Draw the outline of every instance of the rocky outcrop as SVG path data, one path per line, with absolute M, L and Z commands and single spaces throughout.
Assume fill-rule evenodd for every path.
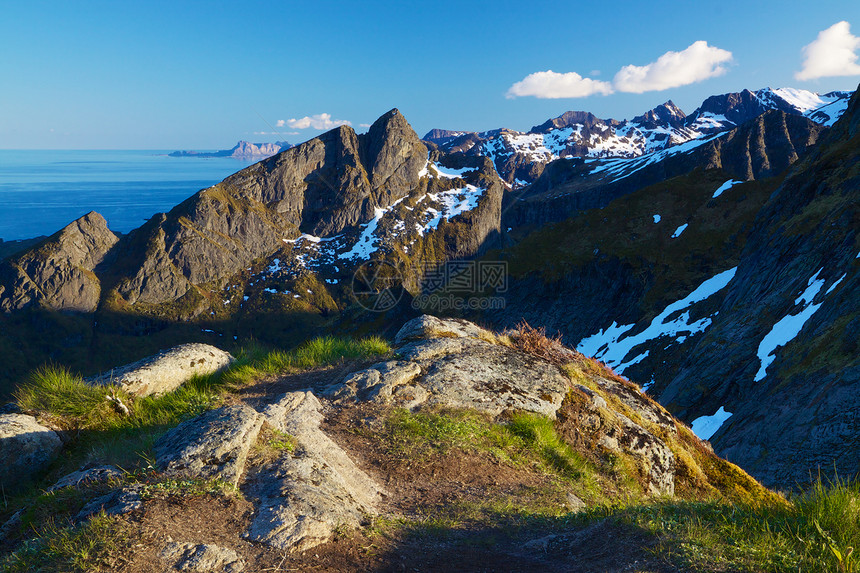
M 302 551 L 328 541 L 339 527 L 356 528 L 377 512 L 377 507 L 385 491 L 357 466 L 319 427 L 323 419 L 321 402 L 310 392 L 292 392 L 267 408 L 264 413 L 269 424 L 296 439 L 297 446 L 293 455 L 285 455 L 255 476 L 246 488 L 259 501 L 253 521 L 245 534 L 248 539 L 261 542 L 282 549 Z
M 195 343 L 190 343 L 177 346 L 141 360 L 112 370 L 108 372 L 86 380 L 91 385 L 114 385 L 131 394 L 141 397 L 151 395 L 159 395 L 172 391 L 195 376 L 201 376 L 215 373 L 229 366 L 235 360 L 230 354 L 211 345 Z
M 442 320 L 426 315 L 406 323 L 395 338 L 401 343 L 397 352 L 404 360 L 379 363 L 363 371 L 349 375 L 344 381 L 329 388 L 326 393 L 336 401 L 368 400 L 407 406 L 412 409 L 422 406 L 439 406 L 480 410 L 496 415 L 506 411 L 528 411 L 554 418 L 568 390 L 568 383 L 555 366 L 528 354 L 495 343 L 495 335 L 465 321 Z
M 245 570 L 245 563 L 236 552 L 231 549 L 209 544 L 202 544 L 171 542 L 159 553 L 159 557 L 170 565 L 169 571 L 186 571 L 196 573 L 216 572 L 221 573 L 239 573 Z
M 32 476 L 37 475 L 58 457 L 62 446 L 62 441 L 54 431 L 38 423 L 34 417 L 23 414 L 0 414 L 0 483 L 6 490 L 14 490 Z
M 183 477 L 222 480 L 236 485 L 241 477 L 249 451 L 255 442 L 264 420 L 260 414 L 248 406 L 238 405 L 215 409 L 177 426 L 158 440 L 155 445 L 156 460 L 160 468 L 168 474 Z
M 50 237 L 38 246 L 12 258 L 0 262 L 0 310 L 8 312 L 34 306 L 39 306 L 62 311 L 93 312 L 98 305 L 101 293 L 101 282 L 94 271 L 119 240 L 109 229 L 103 217 L 97 213 L 90 212 Z
M 674 420 L 663 408 L 643 396 L 637 388 L 610 377 L 594 376 L 591 380 L 600 389 L 600 393 L 581 385 L 572 384 L 551 361 L 512 347 L 506 339 L 464 320 L 438 318 L 424 315 L 406 323 L 395 337 L 399 359 L 376 364 L 365 370 L 350 374 L 344 380 L 325 389 L 323 395 L 342 405 L 363 401 L 408 408 L 439 407 L 477 410 L 497 416 L 507 412 L 531 412 L 559 420 L 564 435 L 571 443 L 633 457 L 641 468 L 647 492 L 653 495 L 670 495 L 674 494 L 675 457 L 668 445 L 645 425 L 673 435 L 677 432 Z M 577 360 L 578 354 L 558 346 L 556 352 L 567 360 Z M 617 406 L 611 406 L 601 393 L 612 396 Z
M 97 483 L 102 483 L 114 480 L 118 480 L 122 478 L 124 474 L 119 468 L 109 465 L 103 465 L 79 470 L 66 475 L 60 479 L 45 491 L 49 493 L 68 487 L 72 487 L 77 488 Z
M 142 508 L 144 504 L 140 494 L 142 488 L 138 483 L 132 486 L 115 489 L 104 495 L 96 498 L 85 505 L 74 518 L 74 522 L 82 522 L 97 514 L 102 513 L 106 515 L 115 516 L 123 515 Z

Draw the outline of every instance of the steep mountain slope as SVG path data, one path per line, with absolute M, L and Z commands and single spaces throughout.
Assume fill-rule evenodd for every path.
M 688 419 L 715 412 L 719 406 L 732 414 L 712 439 L 717 449 L 771 483 L 803 482 L 820 467 L 822 471 L 855 476 L 860 469 L 856 448 L 860 427 L 860 364 L 856 347 L 860 322 L 860 236 L 860 99 L 855 93 L 843 117 L 814 152 L 796 165 L 759 213 L 714 324 L 688 356 L 671 382 L 658 394 L 663 402 Z
M 754 152 L 755 126 L 804 120 L 773 111 L 714 141 L 725 140 L 719 149 L 732 162 L 664 181 L 615 200 L 602 209 L 587 210 L 564 222 L 536 231 L 505 254 L 514 277 L 504 315 L 486 318 L 505 324 L 515 323 L 521 318 L 561 331 L 580 351 L 597 357 L 647 387 L 661 402 L 713 442 L 716 449 L 767 483 L 787 487 L 806 482 L 818 471 L 854 476 L 860 469 L 854 452 L 858 435 L 858 367 L 856 349 L 858 302 L 857 286 L 860 170 L 858 96 L 854 95 L 842 119 L 786 175 L 743 183 L 730 169 L 743 169 L 775 163 Z
M 766 88 L 753 92 L 748 90 L 710 97 L 696 110 L 687 117 L 671 100 L 631 120 L 600 119 L 587 112 L 569 111 L 526 132 L 502 129 L 479 133 L 434 129 L 423 138 L 447 151 L 489 157 L 502 178 L 516 189 L 534 182 L 547 164 L 564 157 L 584 157 L 597 158 L 616 157 L 629 158 L 647 155 L 687 142 L 732 129 L 757 117 L 769 110 L 778 110 L 788 114 L 805 116 L 822 125 L 829 126 L 841 115 L 851 92 L 831 92 L 823 95 L 793 88 Z

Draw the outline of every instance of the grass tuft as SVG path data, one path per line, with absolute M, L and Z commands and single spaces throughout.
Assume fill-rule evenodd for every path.
M 860 571 L 854 549 L 860 546 L 860 482 L 837 481 L 827 484 L 819 480 L 807 491 L 795 496 L 791 503 L 730 503 L 723 500 L 705 501 L 653 500 L 646 504 L 618 507 L 603 506 L 591 509 L 582 517 L 593 521 L 610 518 L 635 525 L 657 536 L 661 540 L 657 552 L 683 568 L 699 570 L 740 570 L 784 572 L 807 571 L 830 571 L 842 573 L 855 573 Z
M 586 460 L 558 435 L 554 422 L 546 417 L 530 413 L 515 413 L 506 428 L 510 433 L 522 439 L 526 446 L 536 452 L 547 465 L 561 475 L 575 481 L 584 481 L 590 489 L 594 489 L 596 485 L 593 476 L 595 470 Z
M 118 518 L 107 516 L 103 513 L 93 517 L 82 525 L 76 526 L 63 526 L 52 523 L 48 523 L 39 536 L 24 543 L 19 549 L 0 560 L 0 569 L 5 573 L 13 573 L 38 571 L 48 573 L 111 571 L 116 564 L 112 556 L 121 555 L 130 545 L 129 525 Z
M 291 351 L 276 350 L 268 352 L 254 345 L 241 349 L 234 364 L 222 377 L 226 385 L 235 388 L 257 379 L 270 375 L 313 368 L 336 363 L 341 360 L 358 359 L 387 354 L 392 350 L 388 342 L 377 336 L 373 336 L 356 340 L 330 336 L 311 340 Z

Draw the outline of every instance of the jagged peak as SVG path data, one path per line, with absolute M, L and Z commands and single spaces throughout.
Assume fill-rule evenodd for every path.
M 686 114 L 671 100 L 668 101 L 658 106 L 639 116 L 634 117 L 632 121 L 635 123 L 646 124 L 654 124 L 663 123 L 676 124 L 680 123 L 686 118 Z
M 542 124 L 531 128 L 530 133 L 544 133 L 556 129 L 561 129 L 574 125 L 581 124 L 589 127 L 599 122 L 610 124 L 618 123 L 613 119 L 603 120 L 598 118 L 590 112 L 582 111 L 575 111 L 571 110 L 565 112 L 559 116 L 548 120 Z
M 406 119 L 399 110 L 398 108 L 393 108 L 381 116 L 375 121 L 371 125 L 367 133 L 383 128 L 396 126 L 399 127 L 407 126 L 411 131 L 411 127 Z

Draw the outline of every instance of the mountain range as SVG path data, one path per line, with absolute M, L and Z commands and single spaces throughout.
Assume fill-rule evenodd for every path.
M 177 342 L 204 341 L 232 347 L 250 340 L 290 347 L 319 331 L 392 334 L 417 313 L 456 314 L 502 329 L 526 321 L 558 333 L 567 344 L 607 362 L 712 441 L 714 449 L 767 484 L 790 488 L 819 470 L 852 476 L 860 470 L 853 446 L 860 435 L 857 364 L 860 159 L 858 153 L 860 106 L 856 92 L 811 93 L 796 89 L 766 89 L 710 97 L 688 116 L 670 101 L 629 121 L 603 120 L 585 112 L 567 112 L 524 133 L 503 129 L 480 133 L 433 130 L 421 140 L 397 109 L 384 114 L 362 135 L 345 125 L 265 159 L 196 194 L 125 236 L 113 234 L 100 214 L 89 213 L 37 245 L 0 262 L 0 351 L 8 357 L 7 392 L 43 361 L 53 360 L 89 374 L 135 359 Z M 467 269 L 505 269 L 505 281 L 464 281 Z M 442 309 L 440 293 L 479 303 Z M 490 295 L 504 304 L 481 307 Z

